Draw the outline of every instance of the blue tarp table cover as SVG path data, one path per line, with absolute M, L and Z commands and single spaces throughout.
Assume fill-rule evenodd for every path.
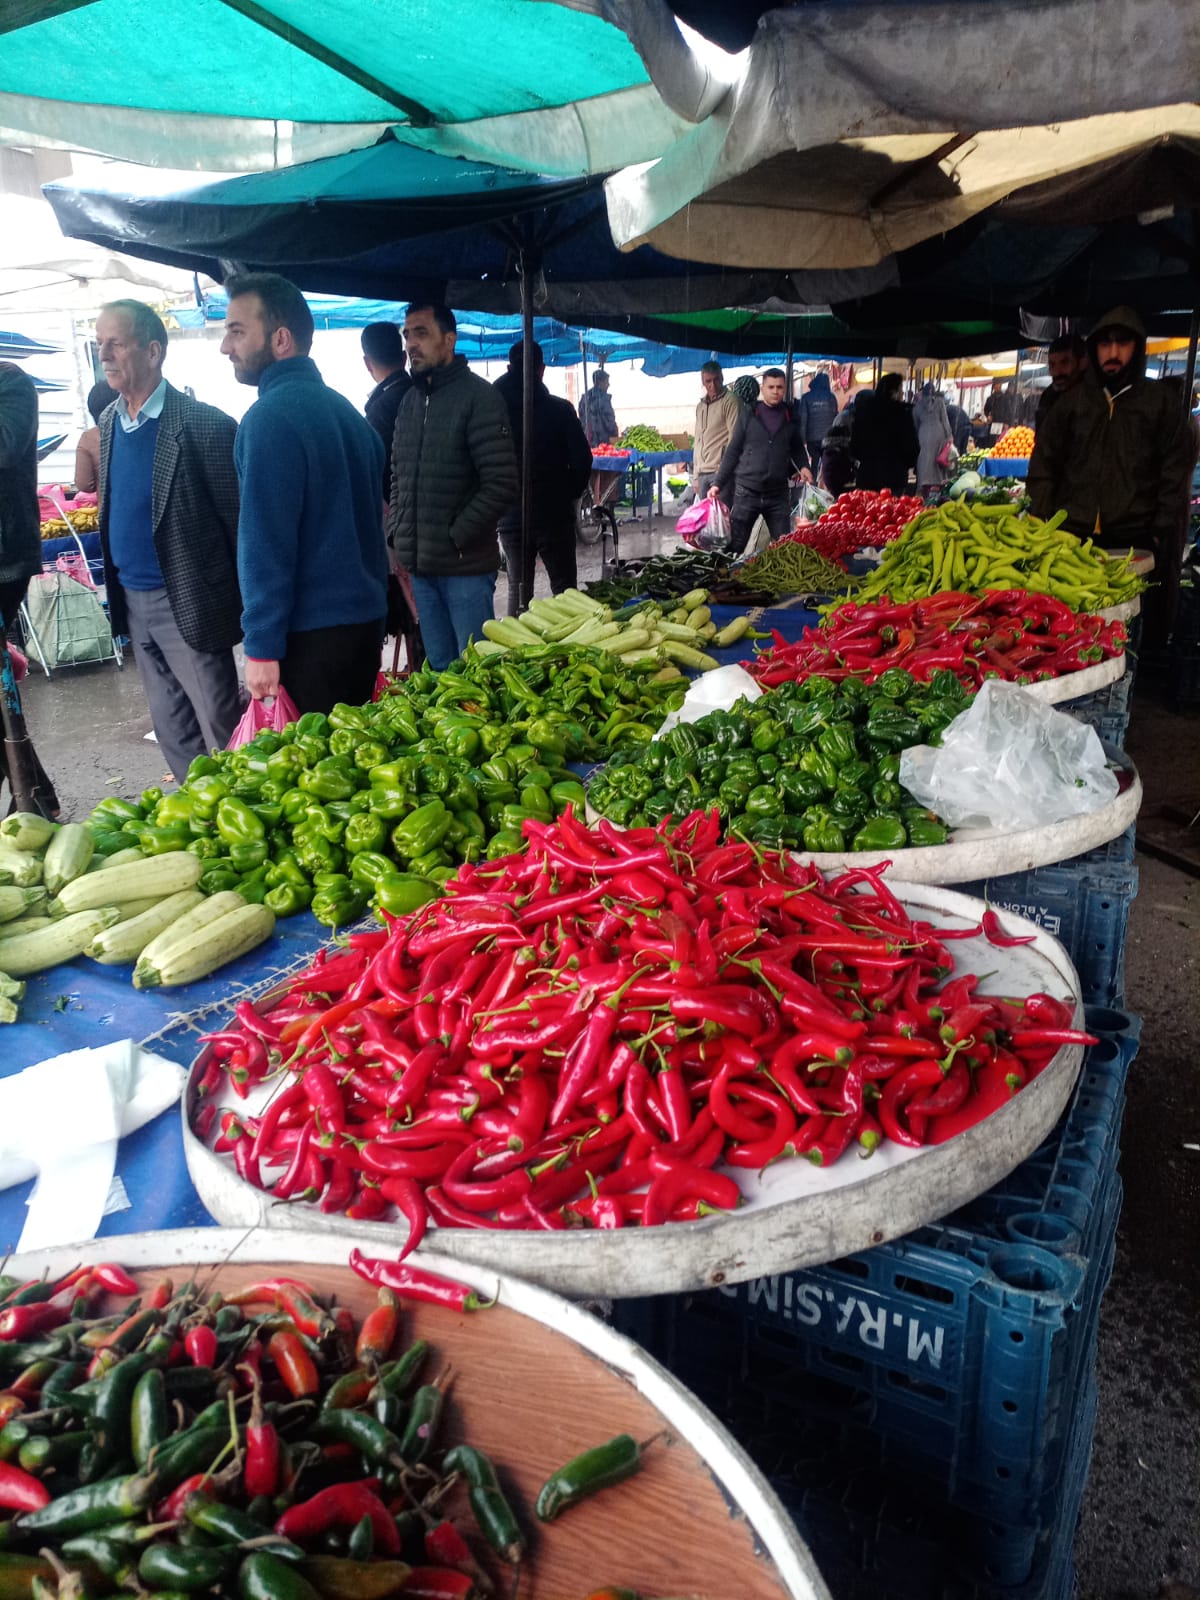
M 986 458 L 981 464 L 982 475 L 989 477 L 1013 477 L 1023 479 L 1027 476 L 1031 458 Z
M 10 1076 L 44 1059 L 72 1050 L 130 1037 L 187 1068 L 196 1056 L 199 1036 L 222 1025 L 239 998 L 257 996 L 307 964 L 331 935 L 308 913 L 280 921 L 271 941 L 207 979 L 180 989 L 139 991 L 133 988 L 129 966 L 106 967 L 83 958 L 30 979 L 18 1023 L 4 1027 L 0 1041 L 0 1077 Z M 128 1193 L 131 1207 L 103 1218 L 100 1237 L 212 1224 L 189 1179 L 183 1153 L 178 1105 L 121 1142 L 116 1169 Z M 25 1222 L 25 1205 L 31 1182 L 0 1191 L 0 1248 L 9 1252 L 16 1244 Z M 817 619 L 815 612 L 796 607 L 767 610 L 756 626 L 764 631 L 775 627 L 790 640 Z M 754 642 L 743 639 L 726 649 L 711 652 L 722 665 L 752 659 Z M 721 628 L 746 608 L 714 605 L 713 621 Z M 54 1105 L 47 1105 L 46 1117 L 53 1118 Z

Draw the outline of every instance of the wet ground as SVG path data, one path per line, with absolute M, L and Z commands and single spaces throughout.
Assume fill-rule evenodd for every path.
M 1200 879 L 1139 853 L 1140 891 L 1132 911 L 1127 953 L 1127 1007 L 1145 1018 L 1141 1051 L 1130 1072 L 1121 1164 L 1125 1193 L 1113 1278 L 1102 1308 L 1099 1356 L 1100 1415 L 1091 1473 L 1077 1544 L 1079 1591 L 1084 1600 L 1149 1600 L 1168 1579 L 1200 1590 L 1200 1293 L 1197 1288 L 1197 1244 L 1200 1239 L 1200 1125 L 1197 1060 L 1200 969 Z M 81 816 L 104 794 L 132 795 L 165 777 L 157 746 L 143 738 L 150 727 L 135 663 L 128 657 L 123 672 L 111 665 L 61 669 L 47 682 L 35 668 L 23 690 L 28 723 L 42 760 L 55 779 L 66 813 Z M 1190 815 L 1200 809 L 1200 713 L 1178 715 L 1161 708 L 1164 680 L 1141 674 L 1128 743 L 1144 782 L 1147 808 L 1170 805 Z M 667 541 L 669 523 L 621 528 L 621 555 L 645 554 Z M 580 546 L 580 580 L 599 574 L 599 550 Z

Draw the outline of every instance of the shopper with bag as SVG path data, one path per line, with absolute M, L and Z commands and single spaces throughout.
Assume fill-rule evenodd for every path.
M 928 496 L 948 480 L 954 458 L 953 437 L 944 399 L 931 380 L 923 385 L 913 409 L 913 421 L 917 431 L 919 450 L 917 466 L 917 480 L 920 492 Z
M 326 712 L 336 703 L 363 704 L 371 699 L 379 669 L 387 601 L 388 568 L 381 495 L 384 449 L 377 434 L 346 398 L 327 386 L 310 356 L 314 327 L 312 315 L 298 287 L 276 274 L 260 273 L 230 277 L 223 354 L 229 355 L 238 381 L 257 387 L 259 396 L 239 425 L 234 453 L 242 495 L 238 553 L 243 593 L 247 688 L 254 699 L 276 697 L 282 683 L 301 712 Z
M 720 463 L 716 479 L 708 491 L 708 499 L 729 502 L 729 491 L 732 487 L 730 552 L 738 555 L 744 551 L 755 521 L 762 515 L 772 540 L 784 536 L 790 528 L 789 480 L 797 473 L 806 484 L 813 480 L 800 427 L 785 399 L 786 373 L 774 367 L 763 374 L 761 398 L 752 410 L 742 413 Z
M 115 300 L 102 308 L 96 324 L 96 341 L 105 377 L 119 398 L 102 413 L 100 426 L 99 527 L 111 631 L 131 638 L 159 746 L 173 775 L 182 782 L 193 759 L 225 744 L 241 712 L 241 695 L 232 649 L 241 636 L 237 559 L 238 487 L 232 452 L 237 423 L 223 412 L 175 389 L 162 375 L 168 339 L 164 324 L 151 307 L 135 300 Z
M 920 449 L 911 411 L 903 399 L 903 379 L 899 373 L 891 372 L 883 375 L 873 391 L 860 393 L 855 399 L 851 439 L 851 453 L 858 463 L 855 480 L 857 488 L 877 491 L 886 487 L 899 496 L 907 491 L 910 469 L 917 461 Z

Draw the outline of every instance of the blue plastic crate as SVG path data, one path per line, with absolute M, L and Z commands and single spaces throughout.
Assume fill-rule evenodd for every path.
M 1082 856 L 1066 862 L 956 886 L 959 892 L 985 899 L 992 906 L 1013 911 L 1045 929 L 1062 943 L 1078 972 L 1085 1005 L 1120 1006 L 1124 993 L 1124 955 L 1129 912 L 1138 887 L 1138 869 L 1132 864 Z
M 899 1473 L 865 1440 L 855 1440 L 852 1452 L 842 1440 L 803 1441 L 790 1466 L 766 1467 L 772 1484 L 804 1536 L 830 1590 L 844 1600 L 994 1600 L 1071 1600 L 1075 1586 L 1073 1548 L 1095 1431 L 1097 1400 L 1094 1382 L 1082 1394 L 1065 1468 L 1039 1515 L 1009 1522 L 997 1514 L 977 1514 L 941 1504 L 921 1485 Z
M 789 1437 L 815 1418 L 827 1428 L 862 1427 L 903 1466 L 964 1509 L 1004 1506 L 1010 1515 L 1037 1502 L 1062 1466 L 1083 1376 L 1092 1369 L 1100 1300 L 1110 1276 L 1122 1190 L 1117 1167 L 1126 1075 L 1138 1043 L 1140 1020 L 1121 1012 L 1093 1010 L 1087 1021 L 1102 1041 L 1088 1053 L 1072 1100 L 1050 1139 L 1003 1183 L 938 1225 L 835 1264 L 697 1295 L 616 1303 L 613 1318 L 722 1416 L 752 1454 L 778 1429 Z

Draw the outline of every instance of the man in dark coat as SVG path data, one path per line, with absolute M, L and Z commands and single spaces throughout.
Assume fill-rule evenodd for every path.
M 232 456 L 236 423 L 222 412 L 174 389 L 162 375 L 168 333 L 154 309 L 136 300 L 118 300 L 103 307 L 96 323 L 96 340 L 105 376 L 120 398 L 102 413 L 99 484 L 100 535 L 112 632 L 130 636 L 137 657 L 156 737 L 172 773 L 182 782 L 193 758 L 225 745 L 240 716 L 240 689 L 232 649 L 241 637 L 241 602 L 237 571 L 238 484 Z
M 507 407 L 494 386 L 471 372 L 466 359 L 456 354 L 456 322 L 452 311 L 444 305 L 413 301 L 406 311 L 404 334 L 414 385 L 400 405 L 393 444 L 393 492 L 387 522 L 388 540 L 398 560 L 411 575 L 429 665 L 443 671 L 494 614 L 495 579 L 499 566 L 497 519 L 514 504 L 518 494 L 518 474 Z
M 14 626 L 31 577 L 42 571 L 37 485 L 38 397 L 33 381 L 16 364 L 0 361 L 0 619 L 6 632 Z M 34 755 L 33 762 L 33 804 L 49 818 L 57 815 L 59 805 L 50 781 Z M 0 742 L 0 784 L 7 775 L 3 746 Z
M 907 492 L 910 469 L 917 464 L 920 448 L 911 409 L 903 399 L 903 380 L 900 374 L 892 372 L 883 375 L 873 391 L 860 393 L 855 399 L 850 451 L 858 463 L 855 482 L 859 489 L 878 490 L 886 487 L 899 496 Z
M 364 416 L 383 441 L 386 453 L 383 480 L 383 498 L 385 503 L 391 499 L 391 448 L 399 406 L 413 383 L 406 369 L 406 356 L 399 328 L 393 323 L 373 323 L 363 328 L 360 339 L 364 363 L 376 385 L 364 405 Z
M 1190 417 L 1172 387 L 1146 378 L 1146 331 L 1138 312 L 1120 305 L 1102 316 L 1088 340 L 1089 369 L 1084 379 L 1056 402 L 1038 431 L 1028 474 L 1028 488 L 1034 513 L 1045 518 L 1065 509 L 1067 529 L 1107 549 L 1149 548 L 1156 557 L 1156 586 L 1147 602 L 1147 633 L 1155 644 L 1164 642 L 1173 614 L 1185 537 L 1194 448 Z
M 592 386 L 579 403 L 579 417 L 589 444 L 593 449 L 598 445 L 615 443 L 619 435 L 613 404 L 609 394 L 609 374 L 601 366 L 593 373 Z
M 813 375 L 797 409 L 798 421 L 810 462 L 814 469 L 820 461 L 824 440 L 836 421 L 838 414 L 838 403 L 832 392 L 828 376 L 825 372 L 819 371 Z
M 1087 347 L 1082 337 L 1076 334 L 1057 337 L 1048 347 L 1047 360 L 1050 381 L 1039 398 L 1034 422 L 1035 430 L 1043 425 L 1050 411 L 1063 396 L 1075 388 L 1083 379 L 1087 370 Z
M 520 594 L 532 592 L 536 558 L 540 556 L 555 594 L 576 584 L 576 509 L 591 472 L 592 452 L 574 409 L 568 401 L 551 396 L 544 382 L 544 356 L 536 341 L 530 345 L 531 375 L 534 381 L 531 468 L 532 520 L 522 553 L 521 499 L 499 519 L 498 534 L 504 552 L 508 579 L 508 614 L 515 617 L 520 609 Z M 521 341 L 510 348 L 508 370 L 495 382 L 509 413 L 518 463 L 521 459 L 524 345 Z
M 772 540 L 782 537 L 790 527 L 789 480 L 798 473 L 809 484 L 813 479 L 801 430 L 790 406 L 785 401 L 786 373 L 774 367 L 763 373 L 760 401 L 740 416 L 707 498 L 727 499 L 731 484 L 734 490 L 730 514 L 731 530 L 730 553 L 739 554 L 744 551 L 756 519 L 762 515 Z

